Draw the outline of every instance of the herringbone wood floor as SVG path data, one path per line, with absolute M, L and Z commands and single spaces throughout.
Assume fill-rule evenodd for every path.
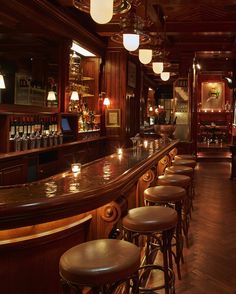
M 230 162 L 199 162 L 196 168 L 196 196 L 194 202 L 194 209 L 190 226 L 190 247 L 184 249 L 185 264 L 181 266 L 182 272 L 182 281 L 176 280 L 176 294 L 232 294 L 236 293 L 236 180 L 230 180 Z

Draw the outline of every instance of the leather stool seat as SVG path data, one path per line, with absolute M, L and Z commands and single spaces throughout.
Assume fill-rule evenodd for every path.
M 192 178 L 194 177 L 194 172 L 193 168 L 188 166 L 182 165 L 173 165 L 171 166 L 166 168 L 165 170 L 165 174 L 177 174 L 184 175 L 188 176 Z
M 196 160 L 197 159 L 196 155 L 188 154 L 177 154 L 179 155 L 175 155 L 174 159 L 177 159 L 175 160 L 180 159 L 187 159 L 190 160 L 188 159 L 192 160 Z
M 188 166 L 194 168 L 195 168 L 196 164 L 196 161 L 195 160 L 187 159 L 176 159 L 172 161 L 172 165 L 183 165 Z
M 177 223 L 177 215 L 176 211 L 170 208 L 166 207 L 151 206 L 149 207 L 142 207 L 134 208 L 128 211 L 128 214 L 124 217 L 122 222 L 125 229 L 130 231 L 142 233 L 150 233 L 168 230 L 175 227 Z
M 183 200 L 186 196 L 186 190 L 183 188 L 176 186 L 154 186 L 156 187 L 151 187 L 147 188 L 144 192 L 144 199 L 150 202 L 156 203 L 157 202 L 175 202 Z
M 127 241 L 110 239 L 101 239 L 99 240 L 95 240 L 83 243 L 73 247 L 67 251 L 61 256 L 59 266 L 60 274 L 63 279 L 71 284 L 82 285 L 87 285 L 93 287 L 99 286 L 103 284 L 110 284 L 116 281 L 125 280 L 131 275 L 138 271 L 140 264 L 140 249 L 135 245 Z
M 157 184 L 160 185 L 181 186 L 179 187 L 187 188 L 189 187 L 191 183 L 191 179 L 189 176 L 176 174 L 166 174 L 158 177 Z

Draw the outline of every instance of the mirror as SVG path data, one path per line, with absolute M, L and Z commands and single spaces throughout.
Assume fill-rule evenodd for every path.
M 59 47 L 56 41 L 46 39 L 44 36 L 29 34 L 9 34 L 2 34 L 0 44 L 0 72 L 3 74 L 6 88 L 1 90 L 0 97 L 0 104 L 9 104 L 26 105 L 43 107 L 47 106 L 56 107 L 58 102 L 57 96 L 58 86 L 58 60 L 59 54 L 58 49 Z M 54 100 L 48 101 L 48 91 L 53 91 L 55 95 Z

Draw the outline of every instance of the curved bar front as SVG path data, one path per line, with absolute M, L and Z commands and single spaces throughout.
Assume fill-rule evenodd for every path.
M 130 208 L 143 205 L 143 191 L 156 179 L 158 162 L 163 156 L 167 155 L 177 145 L 178 141 L 174 141 L 159 146 L 152 140 L 148 147 L 141 146 L 136 149 L 124 149 L 121 155 L 117 154 L 110 155 L 82 166 L 81 173 L 75 175 L 70 171 L 56 175 L 47 179 L 29 184 L 5 187 L 0 187 L 0 276 L 2 293 L 15 294 L 15 293 L 54 294 L 61 293 L 59 272 L 58 267 L 60 256 L 68 249 L 78 244 L 92 239 L 107 238 L 117 238 L 122 217 Z
M 0 188 L 0 229 L 7 229 L 16 227 L 36 224 L 75 215 L 95 209 L 125 194 L 130 187 L 149 169 L 156 164 L 158 160 L 176 146 L 177 141 L 173 141 L 168 144 L 164 144 L 157 149 L 153 149 L 141 147 L 137 150 L 131 149 L 124 149 L 122 155 L 114 154 L 92 162 L 82 167 L 81 174 L 76 176 L 70 171 L 56 175 L 47 179 L 29 184 L 20 185 L 13 187 Z

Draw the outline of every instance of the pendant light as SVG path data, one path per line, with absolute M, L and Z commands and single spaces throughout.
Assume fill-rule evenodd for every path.
M 113 0 L 90 0 L 90 14 L 92 18 L 96 23 L 101 24 L 105 24 L 109 22 L 112 18 L 113 14 Z
M 4 79 L 2 74 L 0 74 L 0 89 L 5 89 L 6 88 L 5 85 Z
M 154 73 L 158 74 L 162 73 L 164 66 L 163 62 L 154 62 L 153 61 L 152 66 Z
M 151 62 L 152 58 L 152 50 L 150 49 L 139 49 L 139 61 L 143 64 L 147 64 Z
M 168 81 L 170 77 L 170 72 L 161 72 L 160 76 L 163 81 Z
M 123 46 L 124 46 L 126 50 L 130 51 L 134 51 L 138 49 L 140 42 L 140 36 L 137 34 L 133 33 L 129 34 L 131 33 L 127 33 L 123 34 Z

